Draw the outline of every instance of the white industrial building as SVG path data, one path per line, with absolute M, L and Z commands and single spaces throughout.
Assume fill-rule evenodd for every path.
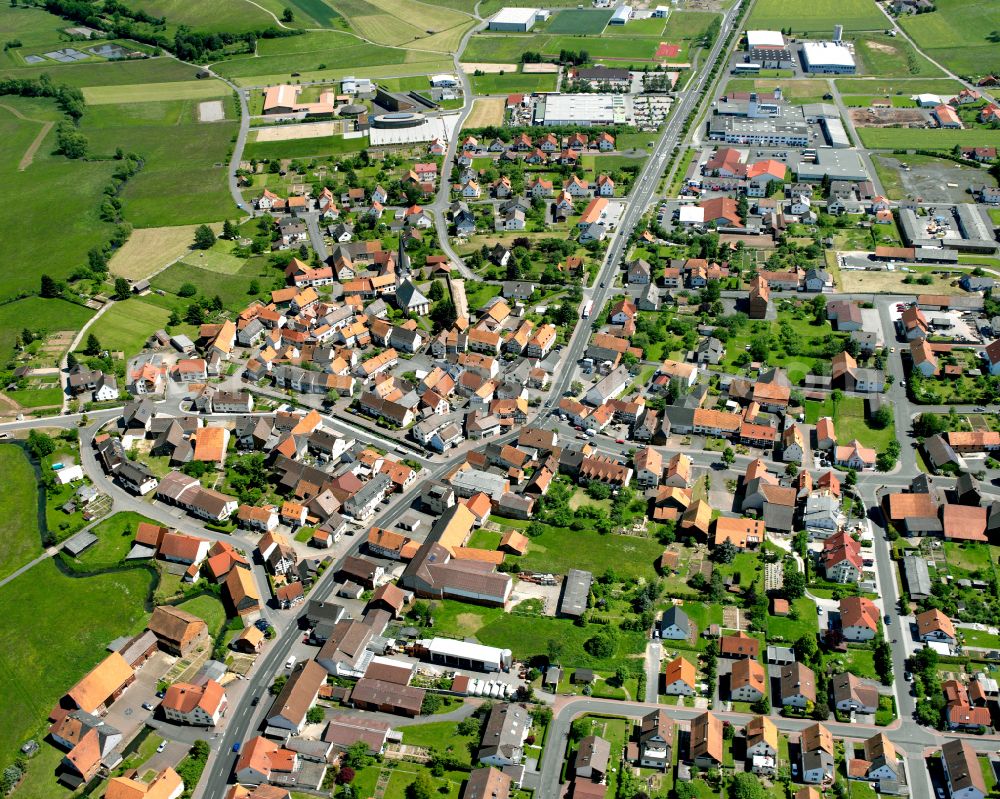
M 348 76 L 341 79 L 341 92 L 348 95 L 369 94 L 373 92 L 373 86 L 371 80 L 367 78 L 357 78 L 353 76 Z
M 632 8 L 627 5 L 623 5 L 616 8 L 608 24 L 611 25 L 625 25 L 631 17 L 632 13 Z
M 748 30 L 746 33 L 748 50 L 761 48 L 774 49 L 783 49 L 785 46 L 784 36 L 779 31 L 755 30 Z
M 456 88 L 459 84 L 457 77 L 452 74 L 439 74 L 430 77 L 431 86 L 437 88 Z
M 492 647 L 453 639 L 436 637 L 432 639 L 425 639 L 418 642 L 418 647 L 426 652 L 428 659 L 433 663 L 450 667 L 485 672 L 507 671 L 511 667 L 512 655 L 511 650 Z
M 609 94 L 550 94 L 545 97 L 544 103 L 540 102 L 536 104 L 536 123 L 548 126 L 591 126 L 631 124 L 632 114 L 631 98 L 625 95 Z
M 489 30 L 515 32 L 528 32 L 537 21 L 538 9 L 532 8 L 504 7 L 491 18 L 488 25 Z
M 830 42 L 806 42 L 801 46 L 805 71 L 812 73 L 837 74 L 853 74 L 856 70 L 855 59 L 850 49 L 846 45 Z

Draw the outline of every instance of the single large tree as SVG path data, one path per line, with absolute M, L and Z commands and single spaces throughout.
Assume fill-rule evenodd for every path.
M 194 244 L 194 248 L 199 249 L 206 250 L 212 247 L 216 240 L 214 232 L 207 225 L 203 224 L 195 230 Z

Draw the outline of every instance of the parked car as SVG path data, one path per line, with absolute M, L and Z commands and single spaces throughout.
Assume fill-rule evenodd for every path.
M 149 711 L 153 711 L 154 709 L 154 705 L 148 702 L 144 702 L 146 703 L 142 703 L 142 709 Z
M 239 753 L 241 745 L 240 742 L 237 742 L 233 744 L 231 751 L 235 753 Z
M 157 753 L 162 753 L 166 747 L 167 743 L 165 740 L 159 744 L 156 750 Z

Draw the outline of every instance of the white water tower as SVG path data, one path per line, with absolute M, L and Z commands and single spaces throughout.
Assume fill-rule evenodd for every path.
M 834 26 L 833 38 L 833 42 L 839 44 L 842 40 L 843 27 L 840 23 Z

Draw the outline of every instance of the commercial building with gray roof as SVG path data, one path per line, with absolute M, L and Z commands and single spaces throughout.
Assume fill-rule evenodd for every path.
M 577 618 L 582 616 L 586 609 L 590 590 L 593 580 L 592 572 L 575 569 L 570 569 L 565 578 L 559 609 L 559 615 Z

